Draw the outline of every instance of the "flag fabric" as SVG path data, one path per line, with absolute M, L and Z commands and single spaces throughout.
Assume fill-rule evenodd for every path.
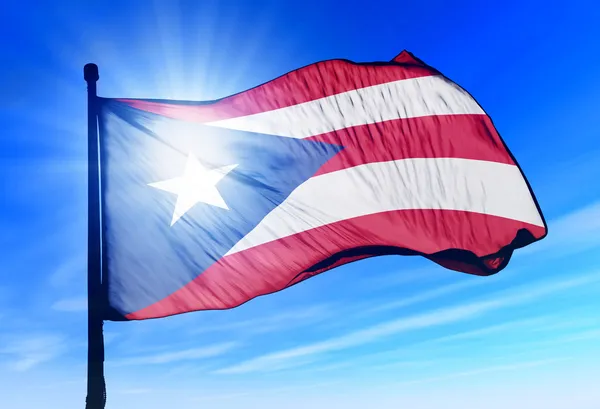
M 356 63 L 345 60 L 330 60 L 306 66 L 244 92 L 215 101 L 203 102 L 98 98 L 103 236 L 103 278 L 109 306 L 105 319 L 132 320 L 162 317 L 191 311 L 233 308 L 255 297 L 276 292 L 336 266 L 364 258 L 387 254 L 421 255 L 449 269 L 477 275 L 491 275 L 505 268 L 514 250 L 545 237 L 548 228 L 529 184 L 488 116 L 470 94 L 431 67 L 405 51 L 388 63 Z

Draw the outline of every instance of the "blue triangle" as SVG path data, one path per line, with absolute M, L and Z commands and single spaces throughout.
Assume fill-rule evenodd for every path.
M 123 314 L 139 310 L 160 300 L 190 282 L 226 253 L 270 212 L 287 198 L 291 192 L 308 179 L 326 162 L 344 147 L 314 141 L 225 129 L 169 119 L 137 110 L 117 101 L 105 100 L 100 114 L 105 236 L 110 305 Z M 170 223 L 177 196 L 146 186 L 150 183 L 181 176 L 189 153 L 194 155 L 202 163 L 211 167 L 239 165 L 218 183 L 217 188 L 228 206 L 229 210 L 202 203 L 198 203 L 171 227 Z

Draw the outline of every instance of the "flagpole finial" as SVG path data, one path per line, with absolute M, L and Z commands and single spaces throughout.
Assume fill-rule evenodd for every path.
M 89 63 L 84 66 L 84 78 L 86 82 L 95 82 L 99 80 L 98 66 L 97 65 L 92 63 Z

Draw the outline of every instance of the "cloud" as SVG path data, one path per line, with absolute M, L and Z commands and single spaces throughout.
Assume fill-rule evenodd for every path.
M 519 250 L 518 253 L 523 255 L 544 252 L 545 257 L 559 257 L 589 250 L 600 246 L 600 201 L 596 202 L 586 206 L 548 222 L 548 236 L 542 240 Z
M 55 287 L 69 287 L 76 283 L 82 282 L 86 276 L 86 259 L 85 255 L 80 257 L 72 257 L 58 266 L 49 277 L 49 284 Z
M 63 299 L 62 299 L 54 303 L 51 308 L 57 311 L 72 312 L 76 312 L 87 311 L 87 297 L 72 297 Z
M 392 362 L 383 364 L 367 366 L 370 371 L 397 369 L 416 368 L 430 367 L 439 364 L 439 360 L 429 360 L 431 361 L 423 360 L 418 361 L 404 361 Z
M 246 335 L 250 332 L 253 333 L 264 333 L 278 331 L 286 328 L 297 327 L 312 324 L 326 319 L 332 315 L 334 308 L 328 304 L 324 304 L 295 309 L 264 317 L 223 323 L 222 324 L 204 325 L 199 328 L 193 330 L 193 333 L 220 332 L 236 330 L 243 330 Z
M 464 290 L 476 286 L 487 283 L 485 280 L 477 280 L 478 276 L 476 279 L 471 279 L 468 281 L 458 282 L 428 290 L 416 295 L 404 298 L 400 300 L 387 303 L 369 309 L 365 312 L 371 313 L 406 307 L 426 301 L 427 301 Z
M 550 339 L 532 342 L 527 344 L 529 347 L 537 349 L 546 346 L 551 346 L 563 344 L 569 344 L 580 341 L 586 341 L 600 339 L 600 329 L 596 328 L 593 329 L 585 330 L 573 333 L 566 334 L 561 336 Z
M 441 337 L 431 339 L 423 342 L 424 343 L 437 343 L 452 342 L 472 338 L 476 338 L 482 336 L 486 336 L 491 334 L 500 333 L 517 328 L 521 328 L 525 327 L 531 329 L 532 325 L 549 322 L 557 319 L 553 316 L 545 316 L 542 317 L 520 320 L 513 321 L 489 326 L 459 333 Z
M 496 372 L 507 371 L 514 371 L 556 363 L 570 359 L 567 356 L 562 358 L 556 358 L 516 363 L 512 364 L 489 366 L 467 371 L 454 372 L 445 375 L 410 381 L 402 382 L 397 385 L 411 385 L 415 384 L 426 383 L 471 376 Z
M 103 335 L 104 339 L 104 344 L 107 345 L 111 343 L 116 339 L 119 338 L 120 334 L 117 332 L 108 331 L 104 331 Z
M 113 364 L 118 366 L 131 365 L 147 365 L 166 364 L 176 362 L 208 358 L 219 356 L 229 351 L 237 346 L 239 344 L 233 342 L 229 342 L 200 348 L 195 348 L 178 351 L 127 358 L 119 360 L 113 362 Z
M 214 371 L 219 374 L 237 374 L 269 370 L 270 367 L 281 365 L 283 361 L 292 361 L 314 355 L 337 351 L 370 343 L 399 333 L 438 326 L 472 319 L 492 311 L 525 303 L 547 295 L 600 280 L 600 274 L 596 273 L 568 280 L 546 283 L 531 284 L 512 290 L 499 292 L 494 298 L 439 309 L 387 322 L 341 336 L 303 346 L 264 355 L 227 367 Z
M 543 325 L 536 328 L 532 328 L 532 331 L 550 331 L 574 329 L 590 327 L 600 327 L 600 317 L 583 317 L 575 319 L 570 318 L 570 314 L 574 314 L 581 315 L 581 313 L 573 311 L 569 314 L 565 314 L 560 316 L 553 316 L 553 318 L 547 325 Z
M 350 315 L 356 318 L 368 316 L 385 311 L 404 308 L 414 305 L 446 296 L 474 287 L 484 284 L 489 283 L 490 278 L 484 279 L 481 277 L 462 275 L 460 281 L 426 290 L 414 295 L 403 298 L 398 300 L 380 304 L 378 300 L 371 300 L 357 304 L 352 304 L 350 308 L 345 314 Z M 343 320 L 328 324 L 329 328 L 343 325 Z M 508 274 L 500 276 L 495 276 L 491 279 L 496 281 L 505 279 Z
M 576 341 L 594 339 L 600 338 L 600 329 L 593 329 L 591 330 L 583 331 L 565 336 L 556 341 L 561 343 L 564 342 L 566 343 Z
M 316 367 L 312 367 L 304 371 L 311 373 L 309 374 L 313 374 L 317 372 L 323 372 L 334 371 L 351 367 L 355 366 L 355 362 L 345 361 L 346 362 L 341 362 L 324 365 L 323 365 Z
M 278 395 L 290 396 L 290 393 L 297 392 L 304 392 L 317 390 L 325 388 L 329 389 L 334 386 L 340 385 L 344 382 L 340 380 L 333 380 L 333 381 L 302 383 L 279 387 L 259 387 L 244 391 L 244 390 L 231 393 L 210 394 L 202 396 L 189 398 L 191 402 L 209 401 L 216 400 L 231 400 L 235 398 L 254 397 L 263 400 L 266 398 Z M 250 406 L 246 404 L 241 406 Z M 239 404 L 234 407 L 240 406 Z
M 134 389 L 125 389 L 114 391 L 117 393 L 127 395 L 132 395 L 147 394 L 153 392 L 153 390 L 152 389 L 144 388 L 136 388 Z
M 526 329 L 530 331 L 534 331 L 545 328 L 544 324 L 554 321 L 558 318 L 553 315 L 544 316 L 526 319 L 511 321 L 445 336 L 430 338 L 399 349 L 395 349 L 378 352 L 361 356 L 350 361 L 346 360 L 344 362 L 312 367 L 307 371 L 311 373 L 335 370 L 352 367 L 353 368 L 360 368 L 362 372 L 366 369 L 373 370 L 389 369 L 409 366 L 420 367 L 429 366 L 440 363 L 439 358 L 434 361 L 426 360 L 412 360 L 423 346 L 429 347 L 431 344 L 446 343 L 450 343 L 467 339 L 481 337 L 501 333 L 515 329 Z M 396 361 L 396 352 L 400 353 L 400 356 L 409 358 L 409 361 L 404 360 Z M 373 360 L 378 360 L 379 358 L 383 359 L 386 363 L 372 365 Z M 588 336 L 593 336 L 593 334 L 585 334 Z
M 10 367 L 17 371 L 26 371 L 40 364 L 51 360 L 66 352 L 65 338 L 59 335 L 47 334 L 45 335 L 25 335 L 18 337 L 14 337 L 6 343 L 4 347 L 0 348 L 0 354 L 9 355 L 8 362 Z
M 416 282 L 434 280 L 439 280 L 442 275 L 446 273 L 446 270 L 436 265 L 429 265 L 424 267 L 408 268 L 382 275 L 377 275 L 373 277 L 369 276 L 367 281 L 360 284 L 369 288 L 378 289 L 388 289 L 391 287 L 402 286 Z

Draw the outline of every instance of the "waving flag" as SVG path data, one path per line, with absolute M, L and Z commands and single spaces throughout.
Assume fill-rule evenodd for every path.
M 522 172 L 484 111 L 465 90 L 405 51 L 389 63 L 359 64 L 344 60 L 332 60 L 309 65 L 257 87 L 217 101 L 203 102 L 99 98 L 104 272 L 110 310 L 107 319 L 147 319 L 197 310 L 233 308 L 255 297 L 281 290 L 316 274 L 351 261 L 384 254 L 418 254 L 450 269 L 478 275 L 489 275 L 504 269 L 514 250 L 544 237 L 547 229 L 540 210 Z

